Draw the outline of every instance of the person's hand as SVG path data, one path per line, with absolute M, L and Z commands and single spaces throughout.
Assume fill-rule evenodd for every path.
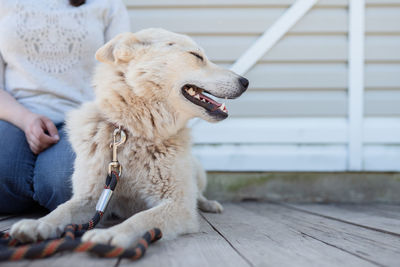
M 52 121 L 48 118 L 44 116 L 32 113 L 30 113 L 25 119 L 23 124 L 24 126 L 24 130 L 27 141 L 31 150 L 34 154 L 38 154 L 59 141 L 59 137 L 57 128 Z

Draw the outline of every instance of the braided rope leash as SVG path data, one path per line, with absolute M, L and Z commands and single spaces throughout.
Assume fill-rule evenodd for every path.
M 98 244 L 91 242 L 81 242 L 80 238 L 85 232 L 94 228 L 99 223 L 110 200 L 113 192 L 116 186 L 122 171 L 122 168 L 117 159 L 117 147 L 123 144 L 127 138 L 120 126 L 113 132 L 113 143 L 110 145 L 113 150 L 113 157 L 112 161 L 109 165 L 109 169 L 104 189 L 96 206 L 96 213 L 90 221 L 84 224 L 70 224 L 65 227 L 61 238 L 40 242 L 33 244 L 21 244 L 18 240 L 14 239 L 7 233 L 0 233 L 0 261 L 14 261 L 24 259 L 35 259 L 48 257 L 62 251 L 85 252 L 90 252 L 102 257 L 112 258 L 116 257 L 125 258 L 136 260 L 142 257 L 150 244 L 160 239 L 162 236 L 160 229 L 156 228 L 147 231 L 133 248 L 126 249 L 121 247 L 103 244 Z M 116 140 L 116 135 L 120 135 L 120 139 Z

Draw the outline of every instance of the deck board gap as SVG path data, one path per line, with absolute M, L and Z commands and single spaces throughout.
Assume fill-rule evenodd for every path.
M 206 221 L 215 232 L 223 238 L 236 253 L 246 262 L 249 266 L 254 267 L 254 266 L 249 259 L 248 259 L 236 248 L 234 246 L 217 228 L 202 214 L 200 212 L 201 217 Z
M 114 267 L 118 267 L 121 261 L 121 258 L 119 257 L 114 266 Z
M 300 232 L 301 234 L 313 239 L 317 241 L 321 242 L 326 245 L 333 247 L 344 252 L 352 255 L 356 257 L 371 263 L 381 267 L 386 267 L 386 266 L 376 262 L 363 257 L 357 254 L 342 248 L 330 243 L 326 242 L 315 237 L 311 235 L 304 232 Z
M 377 228 L 364 225 L 352 222 L 338 218 L 322 214 L 314 212 L 299 208 L 291 206 L 290 204 L 278 203 L 280 205 L 286 208 L 294 210 L 316 216 L 322 217 L 328 219 L 333 220 L 344 223 L 359 227 L 378 232 L 395 236 L 400 237 L 400 234 L 382 229 Z

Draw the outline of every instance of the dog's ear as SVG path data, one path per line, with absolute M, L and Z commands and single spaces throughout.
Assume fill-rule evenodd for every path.
M 96 52 L 95 56 L 98 61 L 110 64 L 117 64 L 123 62 L 129 62 L 133 58 L 134 54 L 134 48 L 135 43 L 138 43 L 138 40 L 133 33 L 126 32 L 128 33 L 122 33 L 118 35 L 112 39 L 100 48 Z

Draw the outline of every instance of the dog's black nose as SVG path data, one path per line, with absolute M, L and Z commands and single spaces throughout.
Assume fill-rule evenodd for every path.
M 248 87 L 249 83 L 248 79 L 244 78 L 245 77 L 241 77 L 239 78 L 239 82 L 246 90 Z

